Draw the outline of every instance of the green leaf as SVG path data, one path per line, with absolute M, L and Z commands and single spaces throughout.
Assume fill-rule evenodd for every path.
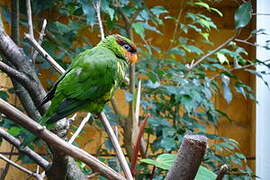
M 229 87 L 230 79 L 228 76 L 224 75 L 222 75 L 221 78 L 222 82 L 223 92 L 224 97 L 228 104 L 229 103 L 232 101 L 232 93 Z
M 248 24 L 249 24 L 250 21 L 252 16 L 251 17 L 252 7 L 251 1 L 247 1 L 249 2 L 246 2 L 240 5 L 238 9 L 236 11 L 234 16 L 235 24 L 235 28 L 238 29 L 244 27 Z
M 111 22 L 114 18 L 115 10 L 109 6 L 110 2 L 106 0 L 102 0 L 101 3 L 102 10 L 109 15 Z
M 18 127 L 10 127 L 12 128 L 8 129 L 8 133 L 12 135 L 13 136 L 18 136 L 22 129 Z
M 186 55 L 185 51 L 179 48 L 173 48 L 169 50 L 168 53 L 171 54 L 177 54 L 181 56 L 185 56 Z
M 148 164 L 153 165 L 157 167 L 165 170 L 169 170 L 171 167 L 176 158 L 177 155 L 175 154 L 162 154 L 158 156 L 156 160 L 148 159 L 141 159 L 140 161 Z
M 195 179 L 196 180 L 215 180 L 217 176 L 217 175 L 205 167 L 204 166 L 200 166 L 196 176 Z
M 160 143 L 160 146 L 167 151 L 171 151 L 175 149 L 176 147 L 176 143 L 174 139 L 175 138 L 166 137 L 162 139 Z
M 228 65 L 229 63 L 229 62 L 226 56 L 222 53 L 218 52 L 219 53 L 216 53 L 218 59 L 221 64 L 224 64 L 226 62 Z
M 82 6 L 83 12 L 86 18 L 86 23 L 89 25 L 93 26 L 95 24 L 96 20 L 96 13 L 94 7 L 92 5 L 91 1 L 87 0 L 80 0 L 80 2 Z
M 7 92 L 5 91 L 0 90 L 0 98 L 4 100 L 7 100 L 9 96 Z
M 156 160 L 150 159 L 141 159 L 140 161 L 147 164 L 153 165 L 164 170 L 169 170 L 173 164 L 176 158 L 177 154 L 162 154 L 158 156 Z M 196 180 L 215 180 L 217 176 L 217 175 L 205 167 L 204 166 L 200 166 L 196 176 L 195 179 Z
M 141 24 L 143 23 L 138 22 L 133 24 L 132 23 L 132 27 L 137 34 L 141 36 L 141 38 L 144 38 L 145 34 L 145 29 L 143 25 Z
M 218 9 L 214 8 L 211 7 L 210 10 L 215 12 L 222 17 L 223 17 L 222 11 L 221 13 Z
M 205 8 L 208 9 L 210 8 L 208 4 L 203 2 L 195 2 L 194 5 L 200 6 Z
M 167 13 L 169 12 L 162 6 L 156 6 L 150 9 L 153 13 L 153 14 L 158 17 L 162 14 Z
M 195 53 L 199 55 L 203 53 L 203 51 L 199 48 L 195 46 L 191 45 L 182 45 L 182 46 L 187 52 L 191 53 Z

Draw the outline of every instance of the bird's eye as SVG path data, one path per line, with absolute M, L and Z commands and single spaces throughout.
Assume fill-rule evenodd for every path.
M 126 44 L 124 44 L 123 47 L 124 48 L 128 51 L 131 51 L 132 49 L 130 45 Z

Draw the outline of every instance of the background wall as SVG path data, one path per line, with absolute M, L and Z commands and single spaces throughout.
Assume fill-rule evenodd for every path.
M 227 104 L 221 96 L 214 99 L 220 109 L 228 114 L 233 119 L 232 123 L 227 120 L 221 120 L 216 130 L 214 127 L 209 127 L 209 132 L 214 132 L 220 135 L 230 137 L 236 140 L 240 143 L 240 150 L 248 157 L 250 157 L 249 164 L 255 169 L 253 157 L 255 157 L 255 131 L 254 104 L 248 100 L 239 95 L 234 94 L 233 100 L 231 104 Z M 220 3 L 217 8 L 224 14 L 223 18 L 214 17 L 214 22 L 218 25 L 219 30 L 211 33 L 211 38 L 215 43 L 217 45 L 223 42 L 233 35 L 233 14 L 237 4 L 231 1 L 223 1 L 226 3 Z M 77 141 L 80 144 L 82 148 L 91 153 L 95 153 L 97 148 L 102 144 L 105 136 L 98 128 L 87 125 L 85 128 L 84 132 Z M 163 45 L 165 48 L 168 43 L 167 39 L 172 36 L 174 25 L 172 21 L 167 21 L 161 30 L 165 34 L 162 36 L 155 34 L 149 34 L 152 38 L 152 43 L 159 46 Z M 181 1 L 164 1 L 166 0 L 159 1 L 149 0 L 147 2 L 150 6 L 160 4 L 164 5 L 171 13 L 172 16 L 177 16 L 179 9 L 181 5 Z M 8 175 L 8 180 L 22 179 L 26 179 L 26 175 L 15 168 L 11 168 Z M 240 76 L 243 81 L 248 84 L 254 86 L 254 78 L 248 73 L 237 70 L 236 75 Z M 12 84 L 5 74 L 0 73 L 0 89 L 6 89 L 12 87 Z M 120 108 L 123 112 L 127 112 L 127 108 L 122 91 L 118 91 L 116 99 L 117 98 Z M 0 148 L 0 153 L 9 152 L 10 146 L 5 141 Z M 18 99 L 11 95 L 10 102 L 18 105 Z M 0 5 L 9 4 L 9 0 L 1 0 Z M 254 48 L 248 47 L 249 52 L 254 55 L 255 53 Z M 5 162 L 0 159 L 0 169 L 5 166 Z M 242 32 L 243 38 L 248 36 L 247 32 Z M 46 79 L 47 75 L 42 73 L 42 79 Z M 6 29 L 8 33 L 10 31 L 7 25 Z M 14 155 L 12 160 L 16 160 L 16 155 Z M 52 18 L 53 18 L 53 14 L 47 14 Z M 98 38 L 93 41 L 98 42 Z M 91 38 L 94 36 L 91 33 Z

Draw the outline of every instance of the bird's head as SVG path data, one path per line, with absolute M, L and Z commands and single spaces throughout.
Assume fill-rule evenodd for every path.
M 132 64 L 137 62 L 138 61 L 137 54 L 137 49 L 135 45 L 132 41 L 127 38 L 117 34 L 113 34 L 115 35 L 111 35 L 107 36 L 104 40 L 102 40 L 100 44 L 112 50 L 116 55 L 117 56 L 121 58 L 124 58 L 127 62 Z

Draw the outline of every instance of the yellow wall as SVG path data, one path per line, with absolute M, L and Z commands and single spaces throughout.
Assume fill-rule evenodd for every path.
M 213 127 L 209 127 L 209 131 L 215 132 L 218 134 L 236 139 L 240 144 L 241 150 L 247 157 L 255 156 L 255 124 L 253 103 L 239 95 L 234 94 L 233 100 L 231 104 L 227 104 L 221 96 L 214 99 L 219 108 L 227 113 L 235 121 L 231 122 L 223 120 L 218 124 L 219 129 L 214 129 Z M 232 35 L 233 23 L 232 25 L 233 17 L 233 13 L 236 6 L 230 2 L 224 1 L 227 3 L 220 4 L 218 8 L 224 13 L 224 19 L 215 16 L 214 21 L 218 24 L 219 30 L 211 33 L 211 38 L 215 43 L 217 45 L 228 39 Z M 94 127 L 87 125 L 85 128 L 85 133 L 82 134 L 78 141 L 82 148 L 91 153 L 95 153 L 97 147 L 98 147 L 103 143 L 104 137 L 104 133 Z M 169 42 L 168 41 L 172 36 L 174 25 L 172 21 L 167 21 L 165 25 L 160 30 L 165 33 L 162 36 L 154 33 L 149 33 L 153 44 L 159 46 L 167 47 Z M 177 16 L 181 2 L 181 1 L 164 1 L 156 1 L 152 0 L 147 2 L 151 5 L 163 4 L 170 11 L 172 16 Z M 24 180 L 25 175 L 15 168 L 11 168 L 7 179 L 10 180 L 19 178 Z M 250 85 L 254 85 L 254 77 L 247 73 L 240 71 L 235 74 L 240 76 L 243 81 Z M 117 98 L 120 108 L 123 112 L 127 112 L 127 106 L 123 97 L 123 92 L 119 90 Z M 11 84 L 4 74 L 0 73 L 0 86 L 11 87 Z M 0 152 L 8 152 L 9 146 L 4 142 L 0 148 Z M 13 96 L 9 102 L 18 103 Z M 0 168 L 4 167 L 5 163 L 0 160 Z M 9 0 L 2 0 L 0 4 L 9 2 Z M 247 33 L 243 31 L 243 36 L 245 37 Z M 251 53 L 254 49 L 249 48 Z

